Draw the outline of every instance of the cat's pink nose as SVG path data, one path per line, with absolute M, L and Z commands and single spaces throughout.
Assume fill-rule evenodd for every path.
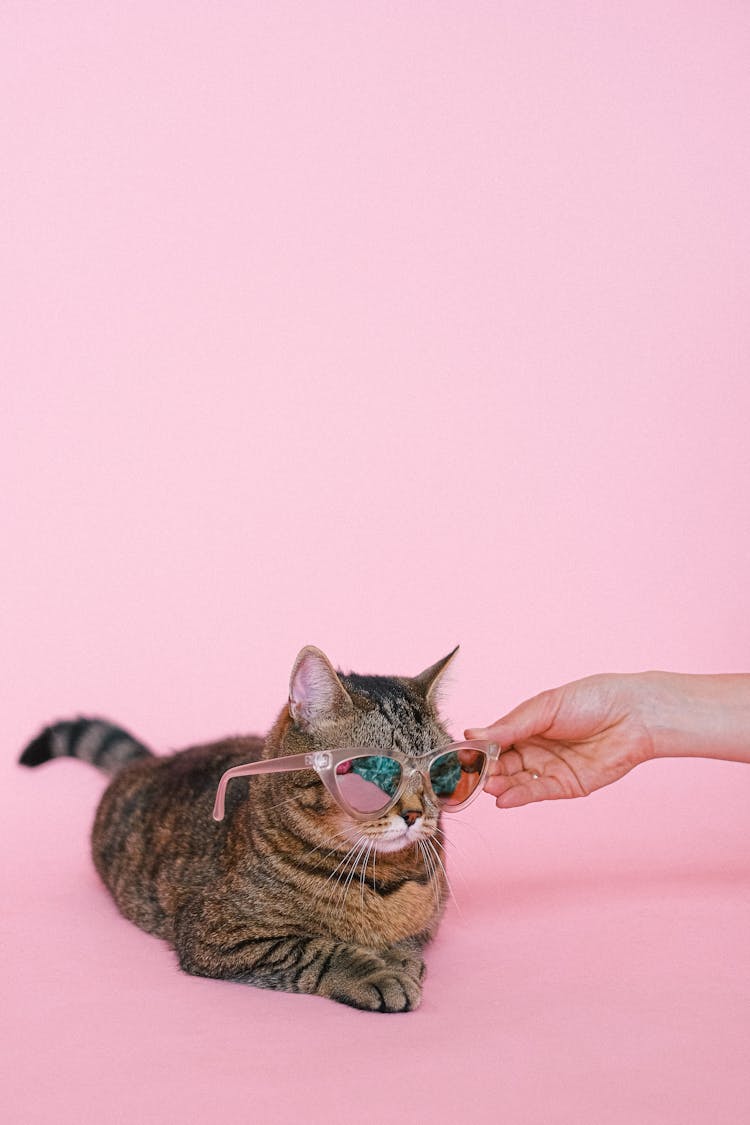
M 421 811 L 411 810 L 405 810 L 400 814 L 408 826 L 412 826 L 421 815 Z

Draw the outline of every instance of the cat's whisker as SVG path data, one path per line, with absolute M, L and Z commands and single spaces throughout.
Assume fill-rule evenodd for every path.
M 322 889 L 316 897 L 317 901 L 321 898 L 327 888 L 329 892 L 326 901 L 326 907 L 332 907 L 333 901 L 333 897 L 338 887 L 343 874 L 342 869 L 350 858 L 359 848 L 361 841 L 357 840 L 350 848 L 341 860 L 326 879 Z
M 368 842 L 367 848 L 365 853 L 363 866 L 360 872 L 359 882 L 360 896 L 360 909 L 361 913 L 364 913 L 364 885 L 363 883 L 364 873 L 366 869 L 367 858 L 368 858 L 371 846 L 371 842 Z
M 489 848 L 489 846 L 486 835 L 474 824 L 468 819 L 460 814 L 451 817 L 451 824 L 459 825 L 474 832 L 479 838 L 482 844 L 485 848 Z
M 429 847 L 429 840 L 424 840 L 425 852 L 428 857 L 432 871 L 433 877 L 433 885 L 435 896 L 436 909 L 441 909 L 443 902 L 442 888 L 439 869 L 431 853 L 434 850 Z
M 434 895 L 436 891 L 435 884 L 435 874 L 434 867 L 424 845 L 424 841 L 420 840 L 417 843 L 425 866 L 427 870 L 428 879 Z
M 432 884 L 432 874 L 422 840 L 415 841 L 415 846 L 421 856 L 424 865 L 427 870 L 428 879 Z
M 362 905 L 362 909 L 364 909 L 364 877 L 368 869 L 368 863 L 371 851 L 374 846 L 374 840 L 368 836 L 363 855 L 361 857 L 362 869 L 360 873 L 360 898 Z M 358 859 L 358 867 L 360 863 L 360 859 Z
M 449 844 L 454 847 L 456 846 L 455 841 L 446 833 L 445 829 L 439 826 L 436 826 L 433 831 L 434 835 L 441 837 L 442 841 Z
M 455 825 L 459 825 L 463 828 L 469 829 L 479 841 L 483 851 L 487 852 L 491 850 L 492 845 L 489 843 L 485 833 L 469 820 L 458 815 L 451 819 L 451 833 Z M 444 829 L 440 829 L 444 842 L 450 843 L 457 853 L 462 859 L 466 859 L 466 853 L 463 849 L 452 836 L 450 838 L 445 835 Z M 460 876 L 465 887 L 469 887 L 469 883 L 462 870 Z M 469 842 L 471 847 L 476 847 L 476 839 Z
M 313 865 L 315 868 L 319 866 L 332 855 L 339 851 L 345 842 L 352 842 L 349 830 L 343 830 L 331 834 L 326 844 L 334 840 L 341 840 L 342 843 L 332 848 Z M 303 858 L 308 859 L 327 845 L 325 844 L 320 844 L 305 853 Z
M 345 908 L 347 895 L 352 882 L 355 876 L 359 863 L 361 857 L 368 846 L 367 838 L 363 835 L 360 839 L 355 855 L 352 861 L 351 868 L 346 877 L 343 884 L 339 909 L 339 915 L 342 915 Z
M 425 840 L 425 844 L 431 851 L 436 862 L 442 871 L 450 895 L 460 916 L 462 913 L 458 901 L 454 892 L 452 884 L 448 876 L 443 860 L 433 842 L 429 840 Z
M 363 871 L 364 871 L 369 853 L 372 843 L 368 837 L 363 836 L 362 845 L 355 859 L 347 886 L 347 893 L 356 876 L 360 863 L 363 862 Z
M 340 844 L 328 849 L 328 852 L 318 858 L 317 863 L 311 864 L 313 870 L 325 863 L 328 858 L 341 852 L 341 848 L 346 844 L 347 837 L 344 837 Z M 307 859 L 309 856 L 313 856 L 317 852 L 326 845 L 320 844 L 318 847 L 310 848 L 309 852 L 305 852 L 303 858 Z M 326 878 L 326 882 L 338 869 L 341 863 L 345 861 L 346 856 L 350 852 L 346 852 L 338 864 L 334 869 Z
M 376 845 L 374 838 L 368 844 L 368 846 L 364 861 L 360 878 L 360 891 L 361 909 L 363 916 L 365 912 L 365 885 L 367 866 L 371 854 Z
M 303 858 L 308 859 L 315 855 L 315 853 L 320 851 L 333 841 L 336 841 L 335 845 L 328 850 L 324 855 L 319 857 L 319 862 L 314 866 L 317 866 L 326 859 L 345 848 L 347 844 L 351 845 L 351 838 L 349 833 L 345 832 L 341 832 L 331 835 L 326 843 L 319 844 L 305 852 Z
M 425 846 L 426 841 L 420 840 L 418 844 L 426 868 L 428 872 L 428 877 L 435 900 L 437 910 L 440 906 L 440 896 L 439 881 L 437 877 L 437 872 L 433 862 Z
M 332 884 L 327 900 L 327 907 L 333 909 L 335 896 L 340 895 L 342 904 L 345 898 L 346 889 L 342 883 L 349 875 L 349 862 L 354 863 L 362 846 L 362 839 L 361 835 L 348 851 L 326 881 Z
M 441 846 L 450 845 L 455 851 L 457 855 L 463 860 L 465 859 L 465 853 L 452 839 L 448 838 L 443 829 L 437 829 L 436 834 L 440 839 Z M 458 876 L 461 880 L 465 889 L 468 889 L 469 885 L 468 881 L 462 869 L 458 867 Z

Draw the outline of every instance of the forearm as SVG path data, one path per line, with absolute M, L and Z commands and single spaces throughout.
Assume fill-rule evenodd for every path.
M 651 735 L 654 757 L 705 757 L 750 763 L 750 674 L 697 675 L 661 672 L 649 672 L 636 676 L 640 714 Z

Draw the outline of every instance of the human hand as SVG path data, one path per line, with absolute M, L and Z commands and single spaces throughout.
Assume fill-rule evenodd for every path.
M 655 752 L 649 722 L 658 685 L 653 678 L 659 673 L 595 675 L 540 694 L 522 704 L 489 727 L 466 729 L 465 737 L 500 743 L 502 753 L 492 764 L 485 790 L 494 796 L 498 807 L 511 808 L 542 800 L 584 796 L 622 777 L 635 766 L 654 756 Z

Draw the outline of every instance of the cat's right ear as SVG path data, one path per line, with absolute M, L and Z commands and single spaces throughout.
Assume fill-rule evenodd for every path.
M 290 714 L 297 725 L 303 729 L 309 729 L 338 717 L 353 707 L 352 700 L 343 686 L 333 666 L 323 652 L 314 646 L 307 646 L 300 651 L 295 661 L 290 678 L 289 705 Z

